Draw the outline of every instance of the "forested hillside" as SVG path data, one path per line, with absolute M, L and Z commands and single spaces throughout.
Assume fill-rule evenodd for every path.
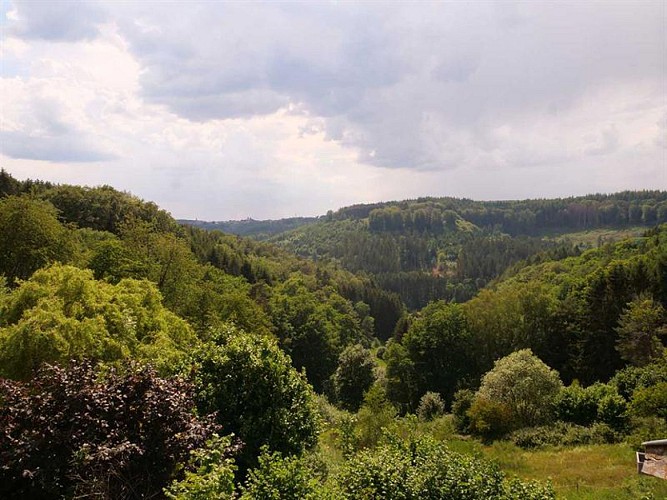
M 369 273 L 383 289 L 397 293 L 410 309 L 419 309 L 432 300 L 444 299 L 462 302 L 469 299 L 488 282 L 502 274 L 505 269 L 519 261 L 561 258 L 579 254 L 579 241 L 560 237 L 569 233 L 600 228 L 647 228 L 667 220 L 667 191 L 642 191 L 564 199 L 488 202 L 449 198 L 431 198 L 347 207 L 331 213 L 315 222 L 276 236 L 270 240 L 300 255 L 317 260 L 334 260 L 350 271 Z
M 525 450 L 556 446 L 611 446 L 630 457 L 637 442 L 667 434 L 667 313 L 667 224 L 653 224 L 638 236 L 587 248 L 554 237 L 564 232 L 601 227 L 633 227 L 663 220 L 666 192 L 643 192 L 567 200 L 479 203 L 466 200 L 431 199 L 347 208 L 278 236 L 271 243 L 180 224 L 158 206 L 107 186 L 90 188 L 15 179 L 2 170 L 0 178 L 0 497 L 5 498 L 309 498 L 313 499 L 422 498 L 549 499 L 563 493 L 555 470 L 556 487 L 513 477 L 491 462 L 466 452 L 473 442 L 501 442 Z M 622 485 L 618 499 L 667 494 L 663 486 L 645 478 Z M 635 474 L 631 463 L 625 479 Z

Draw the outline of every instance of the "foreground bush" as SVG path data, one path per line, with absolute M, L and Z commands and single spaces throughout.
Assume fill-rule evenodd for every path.
M 267 445 L 271 450 L 288 454 L 298 454 L 316 443 L 319 421 L 314 393 L 304 376 L 293 368 L 287 355 L 270 339 L 246 333 L 231 327 L 217 336 L 216 343 L 207 343 L 193 354 L 192 363 L 187 369 L 193 378 L 197 393 L 197 404 L 203 415 L 216 412 L 217 420 L 227 432 L 232 432 L 242 440 L 244 446 L 238 460 L 241 469 L 254 466 L 261 447 Z
M 173 482 L 165 491 L 166 496 L 173 500 L 230 500 L 235 498 L 235 491 L 234 474 L 236 467 L 232 456 L 238 451 L 240 444 L 232 444 L 232 439 L 228 436 L 222 438 L 216 435 L 203 448 L 192 451 L 185 476 L 182 480 Z
M 151 368 L 131 369 L 123 374 L 112 371 L 104 375 L 98 372 L 88 363 L 73 363 L 68 369 L 47 365 L 32 381 L 24 383 L 0 379 L 0 498 L 59 498 L 63 496 L 106 498 L 137 498 L 158 495 L 174 476 L 177 464 L 186 460 L 191 450 L 200 447 L 217 428 L 212 421 L 195 417 L 191 386 L 178 378 L 160 379 Z
M 265 449 L 259 459 L 259 466 L 249 472 L 248 479 L 241 496 L 241 500 L 323 500 L 327 498 L 333 499 L 337 497 L 319 481 L 315 472 L 311 469 L 303 458 L 295 457 L 286 457 L 277 452 L 271 453 Z
M 372 450 L 364 450 L 349 459 L 337 477 L 338 486 L 342 491 L 342 497 L 348 499 L 392 499 L 401 500 L 446 499 L 450 500 L 467 499 L 504 499 L 539 500 L 556 498 L 551 487 L 517 481 L 507 481 L 503 473 L 495 464 L 449 451 L 444 444 L 428 438 L 405 439 L 389 436 L 385 443 Z

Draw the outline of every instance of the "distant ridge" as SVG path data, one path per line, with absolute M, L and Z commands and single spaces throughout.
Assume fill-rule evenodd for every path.
M 319 217 L 294 217 L 276 220 L 256 220 L 249 218 L 242 220 L 218 221 L 178 220 L 179 223 L 197 227 L 208 230 L 218 230 L 230 234 L 252 237 L 259 240 L 267 239 L 275 235 L 318 221 Z

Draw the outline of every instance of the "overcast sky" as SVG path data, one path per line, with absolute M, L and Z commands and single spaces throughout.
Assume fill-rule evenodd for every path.
M 507 199 L 565 196 L 630 189 L 667 189 L 667 1 L 385 2 L 149 2 L 0 1 L 0 165 L 15 176 L 86 185 L 108 184 L 157 203 L 177 217 L 215 220 L 316 215 L 353 203 L 432 196 Z

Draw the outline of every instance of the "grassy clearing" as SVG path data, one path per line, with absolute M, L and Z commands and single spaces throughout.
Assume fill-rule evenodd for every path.
M 588 248 L 595 248 L 601 243 L 610 243 L 619 241 L 630 238 L 638 237 L 644 234 L 649 228 L 645 226 L 637 226 L 621 229 L 607 228 L 603 228 L 585 231 L 561 234 L 552 236 L 549 238 L 559 241 L 568 240 L 573 243 Z

